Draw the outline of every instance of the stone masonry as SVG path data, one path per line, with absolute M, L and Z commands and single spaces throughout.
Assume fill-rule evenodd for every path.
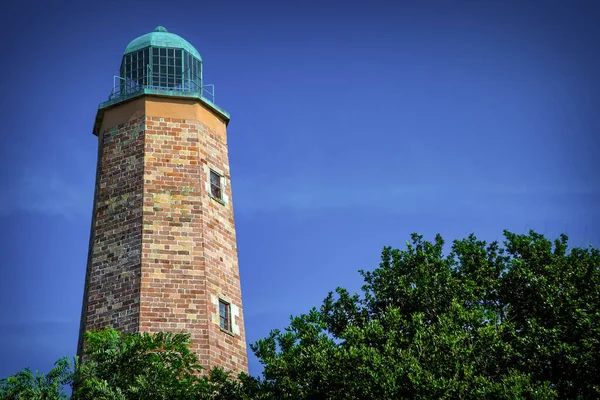
M 114 326 L 125 332 L 137 332 L 139 324 L 140 271 L 142 247 L 142 226 L 143 182 L 144 161 L 143 157 L 144 141 L 144 118 L 137 118 L 105 131 L 100 140 L 100 146 L 95 203 L 95 218 L 96 224 L 93 237 L 93 254 L 90 260 L 91 266 L 86 280 L 87 318 L 86 331 L 108 326 Z
M 146 95 L 106 110 L 97 120 L 99 143 L 99 157 L 93 221 L 80 337 L 84 331 L 110 326 L 125 332 L 186 332 L 191 334 L 192 346 L 204 367 L 221 366 L 237 372 L 247 371 L 247 358 L 227 146 L 226 121 L 200 101 L 191 99 L 169 99 Z M 219 323 L 219 299 L 231 304 L 231 331 L 221 330 Z M 210 170 L 222 176 L 223 195 L 221 200 L 210 197 Z

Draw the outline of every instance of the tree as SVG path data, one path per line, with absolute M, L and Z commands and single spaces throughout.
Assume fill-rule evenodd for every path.
M 103 399 L 126 400 L 146 400 L 171 399 L 175 400 L 200 399 L 242 399 L 242 382 L 246 382 L 249 389 L 252 379 L 242 374 L 239 381 L 222 369 L 214 368 L 207 374 L 202 374 L 202 368 L 197 357 L 190 349 L 189 334 L 160 333 L 122 334 L 112 329 L 105 329 L 95 332 L 87 332 L 85 338 L 85 360 L 76 373 L 74 398 L 81 400 Z
M 506 232 L 504 246 L 479 240 L 474 236 L 454 241 L 448 254 L 444 254 L 444 242 L 438 234 L 432 243 L 415 234 L 404 250 L 384 248 L 379 267 L 370 272 L 360 271 L 364 279 L 361 296 L 340 288 L 326 297 L 320 308 L 294 318 L 284 331 L 275 330 L 251 346 L 264 367 L 262 379 L 242 374 L 236 378 L 219 368 L 202 375 L 198 359 L 189 349 L 189 335 L 168 333 L 124 335 L 110 329 L 87 333 L 84 362 L 71 364 L 65 357 L 46 375 L 25 370 L 0 382 L 0 399 L 65 399 L 62 385 L 74 383 L 74 399 L 232 399 L 433 399 L 600 398 L 600 251 L 596 249 L 569 248 L 565 235 L 552 242 L 533 231 L 524 236 Z
M 189 348 L 189 334 L 157 333 L 122 334 L 114 329 L 105 329 L 86 333 L 84 361 L 71 363 L 65 358 L 58 361 L 55 368 L 46 375 L 38 373 L 34 376 L 28 368 L 13 376 L 0 381 L 0 399 L 21 400 L 33 400 L 46 399 L 50 400 L 67 399 L 63 386 L 71 384 L 73 388 L 72 399 L 83 400 L 138 400 L 171 399 L 175 400 L 234 399 L 258 398 L 255 394 L 258 387 L 255 380 L 242 373 L 237 379 L 229 373 L 219 368 L 214 368 L 207 374 L 203 374 L 196 355 Z
M 55 363 L 55 367 L 46 375 L 37 371 L 34 375 L 28 367 L 15 375 L 2 380 L 0 380 L 0 399 L 13 400 L 58 400 L 67 399 L 67 396 L 63 390 L 63 386 L 72 383 L 72 365 L 68 358 L 64 357 Z
M 360 271 L 365 280 L 362 296 L 350 294 L 341 288 L 327 297 L 320 309 L 291 319 L 291 324 L 283 331 L 275 330 L 266 338 L 251 346 L 264 367 L 261 389 L 273 398 L 290 399 L 491 398 L 596 398 L 600 397 L 600 291 L 600 252 L 596 249 L 568 249 L 566 235 L 552 243 L 534 231 L 522 236 L 505 232 L 504 249 L 496 242 L 488 244 L 472 235 L 466 239 L 454 241 L 450 254 L 443 255 L 443 239 L 438 235 L 432 243 L 415 234 L 405 250 L 383 249 L 380 267 L 370 272 Z

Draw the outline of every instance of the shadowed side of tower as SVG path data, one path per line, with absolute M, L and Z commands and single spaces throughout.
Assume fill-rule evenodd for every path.
M 191 334 L 192 347 L 205 367 L 221 366 L 234 371 L 247 371 L 247 358 L 228 157 L 226 127 L 230 116 L 215 104 L 202 80 L 202 61 L 199 54 L 189 43 L 161 27 L 131 42 L 125 53 L 118 81 L 108 101 L 100 105 L 93 133 L 98 134 L 99 150 L 93 220 L 83 305 L 79 348 L 82 352 L 82 336 L 85 331 L 110 326 L 125 332 L 160 331 L 186 332 Z

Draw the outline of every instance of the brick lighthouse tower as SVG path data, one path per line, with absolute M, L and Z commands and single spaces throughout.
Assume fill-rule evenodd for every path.
M 98 159 L 91 234 L 78 349 L 81 354 L 83 332 L 109 326 L 127 333 L 169 331 L 190 333 L 193 347 L 204 367 L 220 366 L 233 371 L 247 371 L 247 358 L 229 168 L 226 128 L 230 115 L 214 103 L 214 87 L 203 83 L 203 64 L 200 54 L 189 42 L 160 26 L 152 32 L 138 37 L 127 46 L 122 61 L 119 76 L 114 76 L 114 88 L 107 102 L 100 103 L 93 132 L 98 138 Z

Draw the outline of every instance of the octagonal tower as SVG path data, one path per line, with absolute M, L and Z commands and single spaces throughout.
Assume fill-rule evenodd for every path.
M 154 31 L 131 41 L 125 50 L 119 76 L 115 76 L 112 91 L 107 101 L 100 104 L 93 131 L 98 137 L 98 160 L 90 243 L 83 302 L 78 353 L 82 352 L 83 332 L 111 326 L 124 332 L 187 332 L 191 334 L 192 346 L 204 367 L 221 366 L 237 372 L 248 370 L 228 155 L 226 128 L 230 115 L 214 103 L 214 86 L 203 84 L 202 59 L 191 43 L 159 26 Z

